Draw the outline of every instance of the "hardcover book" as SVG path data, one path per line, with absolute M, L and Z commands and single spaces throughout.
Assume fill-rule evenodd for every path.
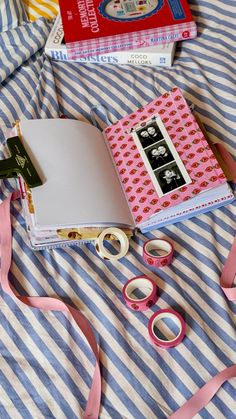
M 108 226 L 115 226 L 127 229 L 139 229 L 144 232 L 186 219 L 229 203 L 234 199 L 234 195 L 220 166 L 179 89 L 175 88 L 140 109 L 110 125 L 102 132 L 97 128 L 85 122 L 66 119 L 33 120 L 21 121 L 20 126 L 23 142 L 29 155 L 43 180 L 43 185 L 30 190 L 21 182 L 22 197 L 27 227 L 33 247 L 63 244 L 62 230 L 77 233 L 79 228 L 104 228 Z M 69 239 L 64 236 L 66 244 Z
M 68 55 L 72 60 L 83 55 L 92 55 L 132 49 L 157 45 L 197 37 L 196 25 L 193 19 L 187 0 L 66 0 L 59 0 L 60 9 L 65 36 L 65 40 L 67 47 Z
M 120 51 L 104 54 L 80 56 L 74 60 L 70 60 L 68 56 L 67 49 L 64 39 L 64 32 L 61 20 L 60 14 L 58 14 L 45 46 L 45 52 L 52 60 L 61 61 L 74 61 L 84 63 L 111 64 L 121 65 L 122 64 L 156 66 L 171 66 L 173 61 L 176 46 L 175 42 L 131 50 L 124 51 Z

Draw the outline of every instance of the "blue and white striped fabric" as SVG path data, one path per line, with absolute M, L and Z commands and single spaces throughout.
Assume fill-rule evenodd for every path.
M 9 30 L 23 23 L 28 20 L 24 5 L 22 1 L 20 0 L 1 0 L 0 3 L 0 32 Z
M 97 255 L 93 244 L 63 249 L 34 252 L 29 247 L 21 205 L 18 201 L 12 207 L 13 241 L 13 257 L 10 278 L 11 283 L 20 294 L 57 296 L 79 309 L 91 323 L 100 347 L 102 382 L 102 400 L 100 419 L 165 419 L 187 400 L 213 376 L 226 367 L 236 363 L 236 304 L 226 300 L 219 285 L 219 277 L 233 241 L 236 227 L 236 203 L 175 225 L 169 226 L 145 235 L 139 234 L 130 241 L 130 250 L 126 257 L 114 263 L 103 261 Z M 236 85 L 235 70 L 236 48 L 236 0 L 190 0 L 190 6 L 198 27 L 198 38 L 178 44 L 173 68 L 118 66 L 52 62 L 43 55 L 43 46 L 52 25 L 42 17 L 33 23 L 17 21 L 17 26 L 12 23 L 9 13 L 17 13 L 17 2 L 10 2 L 15 9 L 0 8 L 0 22 L 7 22 L 8 28 L 3 25 L 0 37 L 0 123 L 1 158 L 6 156 L 4 145 L 6 131 L 16 119 L 56 117 L 61 114 L 91 122 L 91 108 L 101 103 L 109 109 L 109 118 L 113 122 L 176 85 L 181 88 L 186 98 L 195 104 L 195 108 L 206 128 L 211 139 L 221 141 L 235 156 L 236 120 Z M 80 418 L 85 407 L 94 367 L 92 355 L 74 322 L 59 313 L 44 313 L 15 302 L 1 291 L 0 328 L 0 419 Z M 187 326 L 186 337 L 180 345 L 167 351 L 158 349 L 149 342 L 147 323 L 153 312 L 161 308 L 174 308 L 183 315 Z M 122 287 L 128 279 L 141 274 L 149 275 L 158 285 L 160 295 L 156 305 L 145 312 L 132 312 L 126 308 L 121 295 Z M 146 238 L 167 237 L 174 243 L 175 252 L 173 264 L 160 270 L 150 269 L 142 261 L 142 246 Z M 236 418 L 236 381 L 233 379 L 223 385 L 211 402 L 196 416 L 207 419 Z M 2 201 L 15 186 L 14 180 L 0 181 L 0 197 Z M 106 122 L 99 113 L 98 119 L 102 128 Z

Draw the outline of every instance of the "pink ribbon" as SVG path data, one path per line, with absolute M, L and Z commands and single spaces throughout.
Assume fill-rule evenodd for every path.
M 235 182 L 236 182 L 236 164 L 232 156 L 231 155 L 223 145 L 219 143 L 216 143 L 214 144 L 220 154 L 226 165 L 232 177 L 232 181 Z
M 79 311 L 57 299 L 48 297 L 28 297 L 16 296 L 9 285 L 8 276 L 11 264 L 12 243 L 10 213 L 10 201 L 19 198 L 19 193 L 17 190 L 7 198 L 0 206 L 0 227 L 1 249 L 1 264 L 0 281 L 3 290 L 14 298 L 18 298 L 20 301 L 29 306 L 47 311 L 52 310 L 60 311 L 72 314 L 72 315 L 88 342 L 96 358 L 96 364 L 93 379 L 85 412 L 83 418 L 86 419 L 97 419 L 99 414 L 101 393 L 101 378 L 99 364 L 99 358 L 96 341 L 95 337 L 88 322 Z M 225 381 L 236 376 L 236 364 L 225 369 L 214 377 L 207 383 L 188 401 L 179 409 L 171 415 L 169 419 L 190 419 L 200 411 L 204 407 L 205 407 Z M 236 244 L 236 237 L 223 270 L 220 281 L 222 289 L 229 300 L 236 300 L 236 288 L 232 287 L 236 269 L 236 260 L 235 256 Z
M 192 419 L 201 409 L 205 407 L 214 396 L 225 381 L 234 377 L 236 377 L 236 365 L 233 365 L 225 369 L 214 377 L 199 390 L 195 394 L 191 399 L 187 401 L 184 405 L 171 415 L 169 419 Z M 236 287 L 233 287 L 233 284 L 236 272 L 236 235 L 221 275 L 220 280 L 220 285 L 228 300 L 231 301 L 236 301 Z M 228 151 L 220 144 L 216 144 L 217 148 L 230 171 L 233 181 L 236 182 L 236 163 Z
M 213 397 L 224 382 L 231 378 L 236 377 L 236 365 L 234 365 L 225 369 L 214 377 L 199 390 L 195 394 L 192 398 L 188 401 L 179 409 L 168 418 L 170 419 L 190 419 L 194 417 L 202 408 L 204 408 Z
M 169 419 L 190 419 L 194 417 L 202 408 L 204 408 L 217 392 L 218 390 L 225 381 L 231 378 L 236 377 L 236 364 L 230 367 L 225 369 L 214 377 L 199 390 L 195 394 L 191 399 L 187 401 L 184 405 L 171 415 Z M 236 271 L 236 235 L 234 241 L 229 254 L 221 275 L 220 282 L 221 287 L 229 301 L 236 301 L 236 287 L 232 287 Z
M 71 314 L 74 319 L 87 340 L 95 356 L 96 360 L 95 370 L 89 395 L 85 411 L 83 417 L 85 419 L 97 419 L 99 415 L 101 392 L 101 377 L 99 363 L 99 357 L 96 340 L 88 321 L 86 319 L 78 310 L 60 300 L 49 297 L 29 297 L 16 295 L 11 288 L 8 280 L 8 276 L 11 264 L 12 244 L 11 224 L 10 215 L 10 201 L 19 198 L 19 192 L 15 190 L 0 206 L 0 218 L 1 258 L 1 263 L 0 282 L 3 290 L 13 298 L 17 298 L 26 305 L 32 307 L 47 311 L 53 310 L 56 311 L 60 311 Z
M 236 235 L 229 254 L 221 275 L 220 282 L 221 287 L 227 298 L 231 301 L 236 301 L 236 287 L 232 287 L 234 280 L 236 272 Z M 232 156 L 222 144 L 216 142 L 215 146 L 221 155 L 221 156 L 230 172 L 233 182 L 236 183 L 236 164 Z
M 236 287 L 232 287 L 234 280 L 236 272 L 236 237 L 235 235 L 234 241 L 227 259 L 222 272 L 220 280 L 220 284 L 223 291 L 228 299 L 228 300 L 232 301 L 236 301 Z

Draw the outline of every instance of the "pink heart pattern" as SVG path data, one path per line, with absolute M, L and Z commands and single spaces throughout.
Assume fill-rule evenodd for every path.
M 140 223 L 145 221 L 152 215 L 166 208 L 180 203 L 189 199 L 202 191 L 225 182 L 226 179 L 218 163 L 200 129 L 180 90 L 176 87 L 169 92 L 164 93 L 160 98 L 154 100 L 150 103 L 118 121 L 104 130 L 105 135 L 112 153 L 115 163 L 118 167 L 118 171 L 132 212 L 136 223 Z M 159 197 L 142 159 L 132 136 L 128 133 L 130 129 L 149 120 L 151 115 L 159 115 L 170 137 L 192 180 L 191 184 L 182 187 L 172 193 Z

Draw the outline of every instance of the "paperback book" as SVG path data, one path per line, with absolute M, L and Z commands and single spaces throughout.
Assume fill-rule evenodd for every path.
M 104 54 L 80 56 L 72 60 L 69 59 L 64 37 L 64 32 L 60 14 L 58 14 L 45 46 L 45 52 L 52 60 L 61 61 L 74 61 L 84 63 L 111 64 L 121 65 L 122 64 L 156 66 L 172 66 L 176 46 L 175 42 L 171 43 L 161 44 L 154 46 L 124 51 L 120 51 Z
M 20 122 L 20 128 L 24 145 L 43 181 L 42 185 L 29 190 L 21 179 L 22 198 L 28 233 L 33 248 L 59 245 L 69 242 L 68 237 L 58 234 L 59 230 L 77 232 L 79 228 L 102 228 L 114 226 L 130 230 L 139 229 L 144 233 L 148 231 L 181 221 L 229 203 L 234 199 L 234 195 L 220 166 L 179 89 L 175 88 L 145 106 L 140 108 L 109 126 L 102 132 L 94 126 L 82 121 L 65 119 L 25 120 Z
M 81 56 L 101 54 L 131 49 L 147 47 L 194 38 L 197 34 L 196 25 L 193 19 L 187 0 L 66 0 L 59 0 L 59 3 L 68 55 L 70 59 L 75 59 Z

